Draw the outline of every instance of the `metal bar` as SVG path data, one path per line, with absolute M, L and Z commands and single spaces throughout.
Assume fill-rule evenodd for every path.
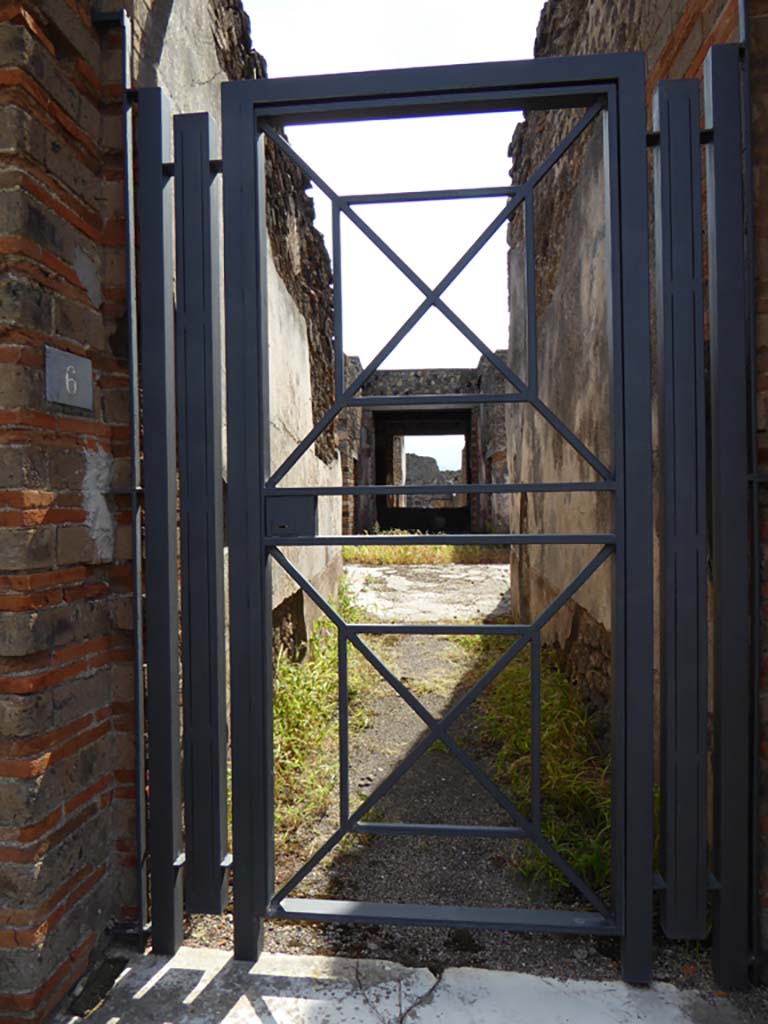
M 350 634 L 350 641 L 369 663 L 395 691 L 404 701 L 422 720 L 429 730 L 434 733 L 434 738 L 438 738 L 437 733 L 439 722 L 410 691 L 402 682 L 357 635 Z
M 234 872 L 234 952 L 237 959 L 256 960 L 262 950 L 263 920 L 272 886 L 271 616 L 270 580 L 263 546 L 264 506 L 261 493 L 268 447 L 268 384 L 266 374 L 266 272 L 263 138 L 257 138 L 252 104 L 245 93 L 226 82 L 222 89 L 224 182 L 224 219 L 227 388 L 229 585 L 233 836 Z
M 591 467 L 605 480 L 612 479 L 614 474 L 563 422 L 546 404 L 537 398 L 532 400 L 531 404 L 536 410 Z
M 747 395 L 748 337 L 745 253 L 745 204 L 742 159 L 740 56 L 738 45 L 712 46 L 704 65 L 706 123 L 714 135 L 706 154 L 709 265 L 712 473 L 713 667 L 715 691 L 714 781 L 714 872 L 721 885 L 714 902 L 713 961 L 719 986 L 729 989 L 749 986 L 750 882 L 751 691 L 749 665 L 749 564 Z
M 335 399 L 339 398 L 344 391 L 345 368 L 344 363 L 343 328 L 342 263 L 340 211 L 338 202 L 332 202 L 332 233 L 333 297 L 333 334 Z
M 464 103 L 478 91 L 487 90 L 513 92 L 520 90 L 544 90 L 553 92 L 552 107 L 559 107 L 584 90 L 602 92 L 601 84 L 618 79 L 631 63 L 632 54 L 600 54 L 588 56 L 553 57 L 546 60 L 508 61 L 320 75 L 246 81 L 239 90 L 251 102 L 262 106 L 313 103 L 321 112 L 324 104 L 344 102 L 352 113 L 363 111 L 368 100 L 378 99 L 395 103 L 406 97 L 439 98 L 447 93 L 456 93 Z
M 504 197 L 513 196 L 519 189 L 515 186 L 504 186 L 500 187 L 474 188 L 416 191 L 392 193 L 349 195 L 343 195 L 339 198 L 347 205 L 378 204 L 420 201 Z
M 176 351 L 179 445 L 182 641 L 184 732 L 184 804 L 186 849 L 185 900 L 187 912 L 221 914 L 227 901 L 228 878 L 221 866 L 227 852 L 226 732 L 224 621 L 221 365 L 217 183 L 210 171 L 210 155 L 218 130 L 206 113 L 175 116 L 174 122 L 177 308 L 176 313 Z
M 622 542 L 620 576 L 623 584 L 618 603 L 620 641 L 624 663 L 617 667 L 624 691 L 624 721 L 618 724 L 618 758 L 620 778 L 624 789 L 624 862 L 622 972 L 625 982 L 647 984 L 652 977 L 653 841 L 653 605 L 650 329 L 649 320 L 647 165 L 645 141 L 645 56 L 629 53 L 618 91 L 618 119 L 608 119 L 608 159 L 617 158 L 621 232 L 611 240 L 612 257 L 621 266 L 620 297 L 622 338 L 621 381 L 623 437 L 616 446 L 617 477 L 623 481 L 623 521 L 616 524 Z
M 149 785 L 152 912 L 152 946 L 159 954 L 172 955 L 180 947 L 183 935 L 182 904 L 182 873 L 175 865 L 182 848 L 179 705 L 176 504 L 176 445 L 173 331 L 172 185 L 163 177 L 161 165 L 171 152 L 170 113 L 167 99 L 158 87 L 138 90 L 138 202 L 140 310 L 140 347 L 143 389 L 144 499 L 146 567 L 146 591 L 145 608 L 150 781 Z
M 618 129 L 618 98 L 614 89 L 608 97 L 608 108 L 603 117 L 603 171 L 606 187 L 606 257 L 607 269 L 606 320 L 612 361 L 611 414 L 613 461 L 617 485 L 614 501 L 614 523 L 617 528 L 616 554 L 612 566 L 612 686 L 610 708 L 611 734 L 611 870 L 613 903 L 617 921 L 623 928 L 625 915 L 625 802 L 625 770 L 626 758 L 624 731 L 626 727 L 625 632 L 625 552 L 626 538 L 624 532 L 624 408 L 623 401 L 624 379 L 623 350 L 621 236 Z
M 368 495 L 409 494 L 437 494 L 454 493 L 458 494 L 531 493 L 611 492 L 615 491 L 617 485 L 612 481 L 587 482 L 576 481 L 561 483 L 499 484 L 404 485 L 373 485 L 303 487 L 265 487 L 264 496 L 293 495 L 297 496 Z
M 374 546 L 393 545 L 454 545 L 458 546 L 475 545 L 485 546 L 502 544 L 523 545 L 565 544 L 570 545 L 609 545 L 615 542 L 614 534 L 435 534 L 431 535 L 419 534 L 412 535 L 398 534 L 373 534 L 365 535 L 291 536 L 268 536 L 263 539 L 264 546 L 275 547 L 288 544 L 292 546 L 336 546 L 349 545 L 353 546 L 370 545 Z
M 140 493 L 141 489 L 141 410 L 139 380 L 139 357 L 136 246 L 136 218 L 134 184 L 134 114 L 128 93 L 132 72 L 132 23 L 126 11 L 110 12 L 109 18 L 116 18 L 121 30 L 123 50 L 122 78 L 125 89 L 123 100 L 123 175 L 125 230 L 125 264 L 129 353 L 131 462 L 130 485 L 131 515 L 131 562 L 133 637 L 134 704 L 136 800 L 135 827 L 136 849 L 136 875 L 138 926 L 142 936 L 148 929 L 147 823 L 144 659 L 143 554 Z M 106 12 L 99 12 L 95 23 L 106 19 Z
M 344 212 L 363 233 L 426 297 L 482 354 L 512 386 L 524 392 L 525 384 L 439 297 L 504 221 L 510 217 L 520 202 L 515 197 L 491 223 L 478 240 L 457 263 L 449 274 L 433 291 L 349 206 L 344 207 Z M 601 104 L 596 102 L 530 177 L 525 190 L 520 192 L 520 198 L 524 198 L 537 182 L 542 179 L 590 124 L 601 110 Z M 537 400 L 536 407 L 589 464 L 605 479 L 611 474 L 602 464 L 543 403 Z M 334 192 L 292 148 L 283 137 L 270 129 L 266 129 L 275 144 L 279 146 L 335 204 L 341 200 Z M 270 484 L 278 477 L 275 473 Z
M 340 823 L 346 822 L 349 816 L 349 721 L 348 698 L 348 640 L 346 630 L 337 629 L 338 645 L 338 681 L 339 691 L 338 695 L 339 717 L 338 729 L 339 733 L 339 782 L 340 804 Z
M 425 295 L 427 306 L 423 302 L 357 379 L 356 390 L 362 385 L 361 377 L 369 375 L 384 360 L 427 310 L 434 305 L 447 318 L 516 389 L 524 390 L 523 382 L 439 297 L 520 204 L 523 193 L 512 198 L 436 287 L 432 290 L 381 238 L 350 206 L 344 206 L 341 199 L 295 151 L 279 133 L 268 128 L 264 129 L 277 147 L 296 163 L 321 191 L 325 193 L 335 206 L 339 204 L 347 216 L 372 243 Z M 279 469 L 273 476 L 272 480 L 278 477 Z
M 654 94 L 653 123 L 661 138 L 655 153 L 656 249 L 663 527 L 661 540 L 662 594 L 661 670 L 662 704 L 661 871 L 666 884 L 661 903 L 661 923 L 668 938 L 702 939 L 707 933 L 707 593 L 707 541 L 702 240 L 698 81 L 661 82 Z
M 529 188 L 526 193 L 524 208 L 524 223 L 526 270 L 527 342 L 527 384 L 529 392 L 536 397 L 538 393 L 538 362 L 535 251 L 535 217 L 533 188 Z
M 492 349 L 488 348 L 439 297 L 453 282 L 505 220 L 511 217 L 526 195 L 556 164 L 602 110 L 602 103 L 596 102 L 583 118 L 564 137 L 549 156 L 527 180 L 526 186 L 485 229 L 474 243 L 434 289 L 425 284 L 417 273 L 390 248 L 366 222 L 349 207 L 344 207 L 344 213 L 426 298 L 381 350 L 295 448 L 291 454 L 266 482 L 270 485 L 278 483 L 333 421 L 352 395 L 362 387 L 384 360 L 411 330 L 432 305 L 437 309 L 472 343 L 512 386 L 524 393 L 525 384 Z M 588 448 L 538 397 L 534 403 L 537 410 L 590 465 L 605 480 L 612 474 Z M 335 192 L 293 149 L 284 137 L 267 126 L 265 131 L 271 139 L 326 195 L 335 205 L 342 202 Z
M 414 395 L 365 395 L 350 399 L 346 404 L 355 407 L 372 407 L 378 410 L 383 410 L 388 407 L 438 405 L 449 407 L 455 406 L 468 407 L 483 404 L 499 404 L 524 403 L 530 400 L 527 394 L 513 393 L 492 394 L 474 393 L 452 395 L 448 394 Z
M 568 934 L 618 935 L 619 931 L 614 921 L 599 913 L 549 910 L 528 910 L 482 907 L 386 903 L 287 898 L 270 909 L 270 917 L 274 919 L 345 923 L 374 923 L 404 926 L 434 926 Z
M 524 383 L 502 362 L 440 298 L 442 294 L 510 216 L 523 200 L 523 192 L 516 193 L 434 289 L 430 288 L 394 250 L 348 205 L 344 205 L 342 200 L 333 190 L 291 146 L 278 132 L 266 129 L 271 139 L 292 161 L 296 163 L 313 182 L 334 204 L 338 204 L 349 219 L 424 295 L 428 301 L 427 309 L 434 305 L 515 387 L 524 391 Z M 384 357 L 380 353 L 374 361 L 378 366 Z M 391 345 L 387 354 L 396 346 L 390 341 L 383 351 Z M 399 331 L 397 335 L 399 343 L 403 336 Z M 416 313 L 423 307 L 419 306 Z
M 451 824 L 384 822 L 369 822 L 361 821 L 352 829 L 352 833 L 390 835 L 431 835 L 443 837 L 467 837 L 499 839 L 520 839 L 527 838 L 527 833 L 522 829 L 512 826 L 449 825 Z
M 582 569 L 525 631 L 464 695 L 457 703 L 440 721 L 446 730 L 466 710 L 506 665 L 518 655 L 525 646 L 531 633 L 539 632 L 576 593 L 610 556 L 611 548 L 605 547 Z M 272 549 L 271 555 L 291 577 L 312 599 L 325 614 L 340 628 L 349 628 L 350 635 L 354 628 L 342 620 L 335 611 L 278 549 Z M 474 629 L 482 632 L 485 627 L 477 625 Z M 444 627 L 432 627 L 437 630 Z
M 526 625 L 492 624 L 455 625 L 451 624 L 384 624 L 378 623 L 364 624 L 355 623 L 349 625 L 349 631 L 356 634 L 373 635 L 472 635 L 526 635 L 530 633 L 530 627 Z
M 745 201 L 745 246 L 747 326 L 749 354 L 750 408 L 750 440 L 749 477 L 755 479 L 758 461 L 757 410 L 757 361 L 755 319 L 755 222 L 754 209 L 755 187 L 752 145 L 752 75 L 751 36 L 746 0 L 739 0 L 739 15 L 741 50 L 741 70 L 742 158 Z M 756 540 L 759 536 L 759 486 L 751 484 L 751 593 L 752 637 L 751 683 L 753 707 L 757 706 L 764 627 L 759 608 L 762 580 L 761 547 Z M 759 828 L 752 827 L 750 896 L 751 910 L 750 941 L 753 958 L 759 957 L 761 924 L 760 920 L 759 875 L 758 870 L 761 838 Z M 752 792 L 750 813 L 754 822 L 759 821 L 760 779 L 760 716 L 753 713 L 751 729 Z
M 528 193 L 552 168 L 601 111 L 601 104 L 595 104 L 529 178 L 525 189 L 510 201 L 436 287 L 432 289 L 348 206 L 343 211 L 363 233 L 426 297 L 426 307 L 423 302 L 394 336 L 350 386 L 339 401 L 333 405 L 272 476 L 267 484 L 274 485 L 286 474 L 334 418 L 347 401 L 365 382 L 429 308 L 433 305 L 467 338 L 512 386 L 525 393 L 526 385 L 441 299 L 441 295 L 505 220 L 509 218 Z M 531 401 L 536 409 L 602 478 L 611 478 L 611 472 L 539 398 Z M 335 204 L 342 202 L 337 195 L 292 148 L 283 137 L 267 127 L 266 132 L 277 146 L 282 149 Z
M 531 820 L 538 830 L 541 825 L 541 642 L 540 633 L 531 636 L 530 651 L 530 672 L 531 684 L 530 689 L 531 771 L 530 784 Z
M 349 817 L 312 855 L 302 866 L 275 894 L 270 903 L 270 909 L 281 902 L 286 895 L 292 891 L 337 844 L 343 836 L 351 832 L 356 823 L 378 802 L 382 799 L 408 770 L 415 761 L 430 747 L 435 739 L 430 731 L 410 750 L 408 754 L 387 777 L 363 802 Z
M 448 732 L 447 717 L 441 720 L 435 719 L 412 693 L 404 685 L 358 637 L 351 636 L 350 640 L 382 677 L 424 722 L 433 738 L 440 739 L 447 745 L 454 755 L 503 810 L 507 813 L 582 895 L 601 913 L 607 913 L 605 905 L 581 877 L 518 809 L 514 803 L 462 749 Z M 484 689 L 506 664 L 503 658 L 497 661 L 476 686 Z
M 302 881 L 339 841 L 395 784 L 410 767 L 433 742 L 433 735 L 430 730 L 411 750 L 393 771 L 350 816 L 347 822 L 333 833 L 310 858 L 280 889 L 273 898 L 272 903 L 278 902 Z M 440 724 L 446 731 L 492 680 L 524 647 L 528 640 L 526 635 L 517 640 L 446 715 L 441 720 Z M 605 547 L 571 582 L 561 593 L 539 616 L 532 625 L 533 629 L 540 630 L 567 602 L 606 560 L 612 551 Z M 303 577 L 279 550 L 275 549 L 270 554 L 336 625 L 346 626 L 336 612 Z
M 601 101 L 611 80 L 604 80 L 591 86 L 577 87 L 566 90 L 557 87 L 551 88 L 477 90 L 470 93 L 442 92 L 438 95 L 427 98 L 419 96 L 402 96 L 397 99 L 371 98 L 353 110 L 343 100 L 309 103 L 266 104 L 260 111 L 263 117 L 280 126 L 350 121 L 379 120 L 455 114 L 470 114 L 524 110 L 579 109 Z
M 292 564 L 278 548 L 270 549 L 270 554 L 302 590 L 308 595 L 339 631 L 347 631 L 348 625 L 338 613 L 299 571 Z
M 564 876 L 579 893 L 600 913 L 607 917 L 609 912 L 602 900 L 575 870 L 544 837 L 538 829 L 529 821 L 509 798 L 483 770 L 461 748 L 447 732 L 443 730 L 441 738 L 454 755 L 488 793 L 518 824 L 527 834 L 527 838 L 535 844 L 547 858 Z

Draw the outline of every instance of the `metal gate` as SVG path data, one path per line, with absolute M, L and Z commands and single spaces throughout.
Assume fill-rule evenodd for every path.
M 646 134 L 644 58 L 632 54 L 228 83 L 223 86 L 223 160 L 211 160 L 209 121 L 203 114 L 176 117 L 175 155 L 170 155 L 169 118 L 158 89 L 139 91 L 139 209 L 147 549 L 147 658 L 150 738 L 150 832 L 154 947 L 170 952 L 181 942 L 182 866 L 187 873 L 188 909 L 222 910 L 229 859 L 226 851 L 222 556 L 217 237 L 210 196 L 223 170 L 227 398 L 229 591 L 235 956 L 257 959 L 266 918 L 486 927 L 620 936 L 624 979 L 642 984 L 651 980 L 654 893 L 661 892 L 663 927 L 672 938 L 705 934 L 708 890 L 716 892 L 716 964 L 722 985 L 742 984 L 749 962 L 748 594 L 746 508 L 746 433 L 735 437 L 747 390 L 743 361 L 725 358 L 721 341 L 725 323 L 746 354 L 739 58 L 737 48 L 715 47 L 706 64 L 708 131 L 700 137 L 697 83 L 665 81 L 655 91 L 655 132 Z M 600 490 L 614 497 L 612 533 L 443 535 L 439 543 L 599 545 L 599 552 L 532 623 L 481 628 L 510 637 L 507 652 L 442 718 L 434 718 L 396 675 L 377 662 L 378 671 L 427 726 L 426 736 L 389 777 L 353 812 L 342 788 L 339 828 L 278 892 L 273 878 L 271 564 L 276 562 L 337 626 L 340 638 L 373 658 L 361 637 L 373 629 L 345 622 L 286 557 L 282 547 L 369 543 L 373 539 L 316 533 L 317 496 L 404 493 L 401 486 L 289 487 L 283 478 L 344 408 L 366 404 L 360 389 L 416 322 L 431 308 L 443 314 L 504 377 L 507 388 L 493 400 L 531 405 L 596 472 L 597 482 L 466 484 L 466 493 Z M 545 404 L 536 382 L 535 314 L 529 341 L 529 374 L 518 376 L 450 308 L 442 294 L 485 242 L 518 209 L 531 213 L 534 187 L 590 125 L 603 126 L 609 262 L 613 460 L 607 465 Z M 541 631 L 587 579 L 606 562 L 613 572 L 612 792 L 613 898 L 608 906 L 543 837 L 536 791 L 531 814 L 523 814 L 453 739 L 448 728 L 522 649 L 531 650 L 531 693 L 536 701 Z M 412 200 L 415 195 L 341 196 L 293 151 L 279 129 L 287 125 L 490 111 L 587 109 L 532 176 L 507 188 L 417 194 L 420 199 L 504 195 L 505 207 L 437 287 L 428 286 L 355 212 L 359 202 Z M 335 309 L 335 400 L 275 472 L 269 470 L 269 377 L 266 311 L 267 221 L 264 154 L 267 139 L 291 158 L 332 202 L 336 258 L 341 218 L 349 218 L 423 294 L 423 303 L 354 381 L 344 383 L 341 310 Z M 441 739 L 514 822 L 499 832 L 532 842 L 560 869 L 591 907 L 586 912 L 297 899 L 290 892 L 346 834 L 364 830 L 363 817 L 435 739 Z M 656 250 L 663 506 L 660 871 L 654 873 L 653 586 L 651 377 L 647 147 L 656 150 Z M 709 870 L 707 827 L 707 520 L 700 152 L 707 147 L 714 476 L 712 520 L 716 721 L 714 858 Z M 182 852 L 176 647 L 175 473 L 171 180 L 175 180 L 177 306 L 175 336 L 179 393 L 186 833 Z M 724 701 L 724 679 L 735 674 L 742 697 Z M 434 542 L 435 538 L 378 536 L 374 543 Z M 339 705 L 346 701 L 346 657 L 340 657 Z M 438 623 L 419 631 L 438 635 L 460 630 Z M 454 826 L 453 835 L 481 834 L 474 826 Z M 725 664 L 724 636 L 739 650 Z M 532 736 L 532 758 L 541 761 L 540 741 Z M 415 394 L 400 403 L 417 405 L 426 398 Z M 401 623 L 376 631 L 409 632 Z

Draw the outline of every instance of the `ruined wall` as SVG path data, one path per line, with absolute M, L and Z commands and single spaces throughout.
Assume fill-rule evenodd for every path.
M 477 457 L 477 483 L 502 484 L 510 481 L 507 457 L 506 410 L 504 406 L 489 403 L 479 405 L 477 411 L 478 419 L 479 449 Z M 479 510 L 478 520 L 485 532 L 506 533 L 509 528 L 511 509 L 509 494 L 481 495 L 478 502 Z M 509 387 L 506 379 L 487 359 L 481 359 L 479 366 L 479 390 L 484 394 L 500 395 L 506 393 Z M 503 360 L 507 360 L 509 354 L 504 350 L 494 353 Z
M 370 485 L 375 483 L 375 441 L 373 429 L 373 415 L 369 410 L 358 407 L 345 407 L 337 418 L 336 425 L 344 486 Z M 376 505 L 374 497 L 345 495 L 342 499 L 342 533 L 348 534 L 373 532 L 376 522 Z M 344 355 L 344 383 L 347 388 L 362 371 L 362 364 L 358 356 Z
M 0 383 L 0 858 L 0 1020 L 7 1024 L 41 1020 L 82 974 L 113 923 L 136 926 L 134 685 L 132 632 L 129 390 L 122 134 L 122 31 L 94 22 L 88 0 L 11 0 L 0 5 Z M 289 347 L 296 379 L 294 392 L 275 394 L 275 437 L 302 427 L 284 411 L 304 395 L 306 416 L 323 411 L 331 397 L 329 264 L 320 237 L 310 229 L 312 209 L 300 174 L 270 155 L 270 277 L 279 328 L 270 339 L 277 363 Z M 220 83 L 226 78 L 265 73 L 263 62 L 252 50 L 239 0 L 138 0 L 132 5 L 132 86 L 163 85 L 177 110 L 218 110 Z M 44 398 L 44 348 L 45 344 L 93 360 L 94 412 L 51 405 Z M 309 459 L 313 482 L 339 482 L 340 468 L 332 434 Z M 330 590 L 340 560 L 332 559 L 307 571 Z M 118 9 L 120 4 L 106 0 L 96 7 Z
M 608 331 L 603 158 L 601 133 L 597 125 L 586 132 L 535 191 L 536 302 L 541 395 L 550 407 L 605 464 L 612 464 L 610 428 L 611 364 Z M 645 50 L 648 60 L 648 98 L 659 78 L 699 74 L 709 45 L 733 38 L 737 21 L 736 3 L 695 0 L 632 0 L 619 6 L 596 0 L 550 0 L 542 12 L 535 47 L 536 57 L 627 50 Z M 566 652 L 565 664 L 581 678 L 590 672 L 589 690 L 605 694 L 610 677 L 609 632 L 612 624 L 608 581 L 596 577 L 581 590 L 578 601 L 551 623 L 547 638 Z M 507 413 L 508 457 L 512 479 L 545 480 L 597 480 L 596 474 L 574 449 L 527 407 L 513 406 Z M 596 494 L 563 496 L 527 495 L 512 498 L 510 527 L 554 532 L 611 531 L 613 511 L 605 497 Z M 512 586 L 522 613 L 540 611 L 578 571 L 585 559 L 574 547 L 513 550 Z M 576 121 L 577 112 L 532 112 L 516 131 L 510 150 L 513 180 L 524 181 Z M 527 355 L 524 237 L 522 218 L 515 218 L 510 227 L 510 364 L 524 378 Z
M 136 917 L 134 822 L 134 721 L 130 582 L 131 524 L 129 489 L 128 363 L 123 264 L 121 32 L 94 28 L 86 0 L 40 0 L 0 5 L 0 431 L 0 968 L 0 1018 L 7 1023 L 41 1020 L 83 972 L 108 923 Z M 93 360 L 94 404 L 93 413 L 46 403 L 43 376 L 45 344 Z
M 333 399 L 332 297 L 330 261 L 321 234 L 314 228 L 314 206 L 306 191 L 310 183 L 296 165 L 269 143 L 267 148 L 268 306 L 270 377 L 271 466 L 274 470 L 326 410 Z M 134 73 L 138 86 L 159 85 L 168 95 L 173 112 L 209 111 L 220 126 L 220 87 L 227 80 L 266 76 L 266 60 L 252 48 L 249 23 L 239 0 L 154 0 L 152 4 L 137 3 L 134 7 Z M 325 432 L 284 481 L 286 485 L 332 486 L 341 483 L 341 468 L 334 429 Z M 296 622 L 296 587 L 282 571 L 273 572 L 273 602 L 276 626 L 283 638 L 301 638 L 318 614 L 313 603 L 303 599 L 298 603 L 309 622 Z M 292 549 L 285 554 L 324 595 L 334 592 L 341 570 L 340 550 L 317 548 Z M 324 498 L 320 503 L 321 531 L 333 535 L 340 531 L 341 500 Z
M 406 453 L 405 483 L 409 485 L 430 485 L 459 484 L 464 482 L 463 470 L 440 470 L 437 460 L 430 456 L 425 456 L 414 453 Z M 452 497 L 448 494 L 443 496 L 415 495 L 406 495 L 405 507 L 418 508 L 460 506 L 466 504 L 466 496 L 457 494 Z
M 550 0 L 542 14 L 536 45 L 536 56 L 545 56 L 639 49 L 647 53 L 647 96 L 649 107 L 654 87 L 661 79 L 699 76 L 710 45 L 735 41 L 738 37 L 738 4 L 733 0 L 632 0 L 616 5 L 603 0 Z M 542 281 L 536 304 L 541 314 L 568 312 L 562 321 L 570 326 L 573 303 L 585 304 L 582 289 L 592 288 L 588 263 L 596 241 L 596 228 L 583 220 L 589 192 L 597 193 L 598 155 L 588 150 L 598 144 L 590 140 L 578 150 L 576 160 L 561 172 L 560 187 L 551 189 L 537 209 L 537 271 Z M 763 466 L 768 460 L 768 187 L 768 8 L 764 0 L 746 0 L 752 83 L 752 128 L 754 197 L 757 370 L 755 384 L 757 393 L 758 461 Z M 607 667 L 607 636 L 600 637 L 609 621 L 587 591 L 566 617 L 559 637 L 569 669 L 591 692 L 600 691 Z M 763 949 L 768 945 L 768 633 L 763 622 L 761 660 L 759 778 L 760 909 Z M 517 131 L 511 147 L 514 178 L 525 178 L 570 123 L 570 115 L 533 114 Z M 517 369 L 526 346 L 520 322 L 524 301 L 519 225 L 512 224 L 510 234 L 511 358 Z M 590 370 L 568 355 L 566 370 L 591 399 L 599 395 L 600 378 L 607 368 L 601 357 Z M 531 577 L 540 601 L 566 574 L 562 561 L 552 553 Z M 523 464 L 530 467 L 535 457 L 531 443 L 510 428 L 507 444 L 513 480 Z M 514 502 L 511 527 L 544 523 L 546 513 L 529 502 Z M 555 468 L 560 442 L 545 439 L 541 444 L 541 461 Z M 588 417 L 579 413 L 572 400 L 566 407 L 580 429 L 592 437 Z M 577 528 L 569 507 L 548 521 L 565 529 Z M 768 502 L 763 494 L 761 501 L 761 539 L 768 539 Z M 768 544 L 761 549 L 762 581 L 768 580 Z M 763 581 L 760 614 L 765 620 L 768 589 Z M 520 579 L 519 565 L 513 563 L 513 584 Z M 597 673 L 590 684 L 587 672 Z M 518 593 L 522 605 L 526 595 Z

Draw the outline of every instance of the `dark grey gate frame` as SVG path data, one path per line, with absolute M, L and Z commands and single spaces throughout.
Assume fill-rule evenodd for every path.
M 266 517 L 268 382 L 266 330 L 265 130 L 278 125 L 522 109 L 604 106 L 610 203 L 609 222 L 614 354 L 614 438 L 615 538 L 603 538 L 614 547 L 615 608 L 614 621 L 615 676 L 613 785 L 614 915 L 611 931 L 622 936 L 623 976 L 641 984 L 651 979 L 652 867 L 652 587 L 649 310 L 644 57 L 638 53 L 228 83 L 222 88 L 224 192 L 230 567 L 230 647 L 232 722 L 235 957 L 255 960 L 261 951 L 264 917 L 281 915 L 272 902 L 270 547 Z M 389 919 L 409 923 L 460 923 L 522 929 L 595 930 L 594 926 L 551 912 L 535 921 L 530 912 L 485 912 L 483 922 L 469 909 L 392 905 Z M 382 913 L 381 906 L 338 904 L 324 918 L 364 921 Z M 493 537 L 513 543 L 574 542 L 577 537 Z M 334 543 L 332 538 L 304 538 L 307 543 Z

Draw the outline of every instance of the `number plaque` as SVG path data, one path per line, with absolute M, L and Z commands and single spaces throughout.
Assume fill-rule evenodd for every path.
M 45 396 L 47 401 L 93 411 L 93 402 L 92 363 L 90 359 L 50 346 L 45 346 Z

